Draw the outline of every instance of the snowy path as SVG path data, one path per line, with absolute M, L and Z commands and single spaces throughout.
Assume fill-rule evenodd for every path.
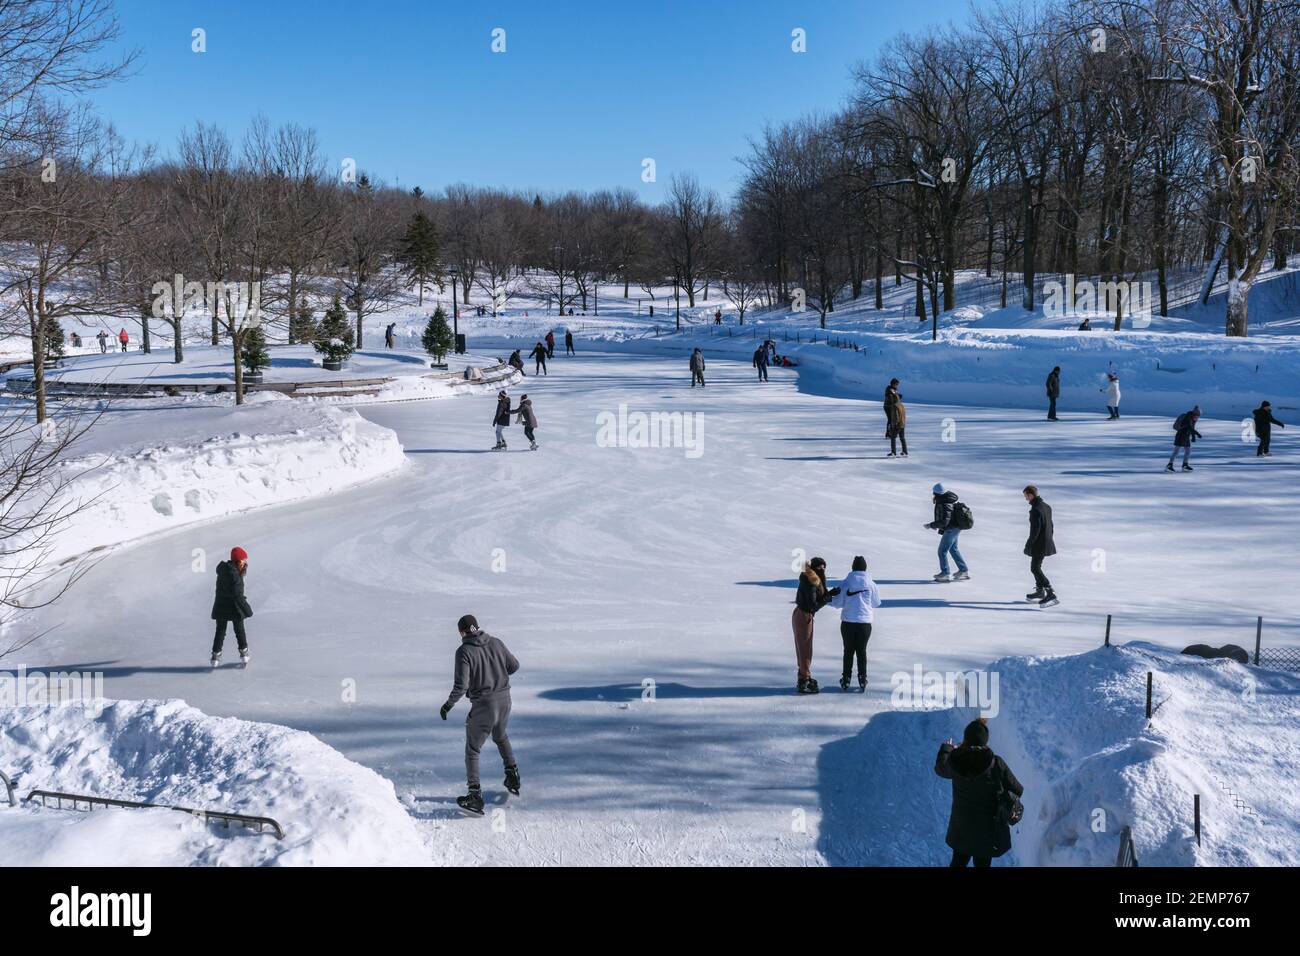
M 393 478 L 324 500 L 255 513 L 148 541 L 105 560 L 45 620 L 59 626 L 23 663 L 105 672 L 108 697 L 180 697 L 207 712 L 277 722 L 310 731 L 413 795 L 432 861 L 492 864 L 934 862 L 940 855 L 947 789 L 938 779 L 915 802 L 835 755 L 861 755 L 867 717 L 888 709 L 891 672 L 980 666 L 1003 655 L 1083 652 L 1100 643 L 1106 612 L 1115 613 L 1117 641 L 1250 643 L 1256 613 L 1297 644 L 1292 596 L 1277 586 L 1277 568 L 1291 566 L 1300 522 L 1292 501 L 1300 459 L 1282 432 L 1272 461 L 1256 463 L 1233 422 L 1203 422 L 1195 474 L 1161 474 L 1171 432 L 1167 420 L 1071 415 L 1055 426 L 1023 411 L 909 405 L 910 460 L 886 460 L 880 405 L 799 391 L 793 372 L 774 369 L 770 385 L 753 385 L 747 365 L 711 362 L 707 390 L 688 389 L 684 360 L 607 355 L 555 360 L 550 378 L 525 380 L 540 420 L 541 451 L 531 454 L 514 426 L 508 454 L 491 454 L 491 397 L 368 408 L 364 415 L 397 431 L 414 466 Z M 449 686 L 456 617 L 468 611 L 511 646 L 524 665 L 515 682 L 513 732 L 525 793 L 494 820 L 461 820 L 447 802 L 463 789 L 461 706 L 444 725 L 436 714 Z M 871 694 L 840 695 L 837 612 L 819 615 L 815 672 L 826 690 L 818 697 L 796 698 L 789 622 L 794 548 L 825 556 L 836 579 L 855 553 L 866 553 L 886 599 L 871 642 Z M 252 669 L 207 671 L 212 572 L 192 572 L 193 548 L 217 556 L 236 543 L 250 551 Z M 681 449 L 599 448 L 595 416 L 626 402 L 632 410 L 703 412 L 704 455 L 692 459 Z M 1021 549 L 1027 521 L 1020 488 L 1033 480 L 1056 510 L 1058 555 L 1047 564 L 1064 603 L 1044 613 L 1019 601 L 1032 584 Z M 940 479 L 972 505 L 977 525 L 962 541 L 974 581 L 936 586 L 928 488 Z M 894 846 L 856 840 L 857 814 L 876 813 L 876 801 L 912 807 Z M 498 757 L 484 750 L 485 790 L 501 794 Z M 940 440 L 947 417 L 956 420 L 956 442 Z M 657 701 L 640 700 L 644 680 L 657 683 Z M 884 712 L 880 729 L 907 716 Z

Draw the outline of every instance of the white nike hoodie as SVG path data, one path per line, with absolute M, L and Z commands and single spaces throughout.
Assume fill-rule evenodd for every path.
M 878 587 L 865 571 L 852 571 L 839 586 L 842 591 L 832 599 L 832 605 L 841 609 L 841 621 L 853 623 L 873 623 L 873 609 L 881 605 Z

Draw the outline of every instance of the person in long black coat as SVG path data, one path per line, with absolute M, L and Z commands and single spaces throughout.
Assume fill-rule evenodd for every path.
M 1031 557 L 1031 570 L 1037 589 L 1026 598 L 1046 602 L 1055 602 L 1056 598 L 1052 584 L 1043 571 L 1042 564 L 1045 558 L 1056 554 L 1052 508 L 1039 496 L 1037 486 L 1029 485 L 1023 489 L 1023 495 L 1030 505 L 1029 521 L 1030 529 L 1024 548 L 1024 554 Z
M 1003 856 L 1012 846 L 1010 827 L 998 814 L 998 789 L 1022 796 L 1023 788 L 1006 763 L 988 747 L 989 734 L 986 722 L 982 718 L 971 722 L 965 729 L 962 745 L 955 747 L 951 738 L 941 746 L 936 759 L 935 772 L 941 777 L 952 781 L 952 804 L 945 842 L 952 850 L 951 867 L 964 867 L 973 859 L 975 867 L 989 867 L 993 858 Z
M 1056 410 L 1057 401 L 1060 395 L 1060 379 L 1061 369 L 1057 365 L 1049 374 L 1045 383 L 1046 394 L 1049 401 L 1049 407 L 1047 415 L 1048 420 L 1058 420 Z
M 216 590 L 211 616 L 216 623 L 211 658 L 213 664 L 219 663 L 228 624 L 232 624 L 242 660 L 247 660 L 248 650 L 244 621 L 254 613 L 245 596 L 244 581 L 248 565 L 248 555 L 241 547 L 234 547 L 231 552 L 230 559 L 219 563 L 216 569 Z
M 1284 428 L 1285 424 L 1273 417 L 1270 402 L 1265 400 L 1253 413 L 1255 433 L 1258 440 L 1257 456 L 1270 456 L 1271 426 L 1275 425 Z

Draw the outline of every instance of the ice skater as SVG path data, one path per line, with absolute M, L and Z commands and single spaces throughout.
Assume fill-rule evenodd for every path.
M 524 433 L 530 444 L 530 450 L 537 450 L 539 446 L 535 437 L 535 430 L 538 426 L 537 419 L 533 410 L 532 403 L 527 394 L 522 394 L 518 407 L 512 410 L 517 416 L 516 423 L 524 425 Z
M 969 510 L 959 499 L 956 493 L 948 490 L 939 482 L 932 487 L 932 497 L 934 512 L 933 520 L 922 526 L 937 532 L 940 536 L 938 555 L 940 569 L 933 579 L 940 583 L 970 579 L 968 567 L 959 549 L 959 535 L 965 528 L 964 518 L 969 515 Z M 956 564 L 957 571 L 955 576 L 950 573 L 949 554 Z
M 857 666 L 858 687 L 865 694 L 867 683 L 866 669 L 867 663 L 866 650 L 872 631 L 874 611 L 881 603 L 878 588 L 867 572 L 867 563 L 864 556 L 858 555 L 853 558 L 851 571 L 838 588 L 833 589 L 832 605 L 841 609 L 841 622 L 840 626 L 843 648 L 842 674 L 839 685 L 841 690 L 848 691 L 855 659 Z
M 1165 471 L 1174 472 L 1174 461 L 1181 447 L 1183 454 L 1182 471 L 1189 472 L 1195 469 L 1189 463 L 1191 443 L 1203 437 L 1195 427 L 1201 415 L 1200 406 L 1196 405 L 1193 409 L 1183 413 L 1176 419 L 1173 426 L 1175 433 L 1173 451 L 1167 463 Z
M 126 329 L 123 327 L 120 331 L 118 338 L 121 346 L 121 352 L 126 353 L 128 349 L 129 336 Z
M 895 457 L 898 453 L 898 443 L 901 443 L 901 457 L 907 457 L 908 453 L 905 435 L 906 411 L 899 389 L 899 379 L 893 378 L 884 392 L 884 409 L 887 419 L 886 437 L 890 440 L 890 451 L 888 457 Z
M 554 357 L 555 341 L 554 331 L 551 330 L 546 333 L 545 342 L 547 358 L 550 359 Z
M 457 626 L 461 641 L 455 652 L 454 681 L 450 694 L 439 711 L 443 721 L 463 695 L 472 702 L 465 726 L 465 758 L 468 793 L 455 799 L 460 808 L 470 813 L 482 816 L 484 809 L 480 779 L 480 750 L 490 735 L 503 759 L 505 774 L 504 786 L 513 794 L 519 795 L 521 788 L 520 774 L 507 732 L 511 709 L 510 676 L 518 671 L 520 664 L 501 640 L 481 630 L 475 617 L 468 614 L 459 619 Z
M 1270 456 L 1271 428 L 1273 424 L 1284 429 L 1285 424 L 1273 417 L 1270 402 L 1265 399 L 1259 407 L 1252 412 L 1254 423 L 1255 434 L 1258 440 L 1257 457 Z
M 542 341 L 538 341 L 530 353 L 530 357 L 535 358 L 535 375 L 539 373 L 544 375 L 548 374 L 546 367 L 547 363 L 547 350 L 545 345 Z
M 244 581 L 248 568 L 248 554 L 242 547 L 235 547 L 231 550 L 229 560 L 220 562 L 216 569 L 216 591 L 210 618 L 216 622 L 214 639 L 211 652 L 210 665 L 215 668 L 220 665 L 223 646 L 228 624 L 232 624 L 237 642 L 241 663 L 246 666 L 250 659 L 244 621 L 254 614 L 245 596 Z
M 1057 365 L 1048 375 L 1045 385 L 1049 406 L 1046 420 L 1057 421 L 1057 401 L 1060 395 L 1060 378 L 1061 370 Z
M 503 428 L 510 426 L 510 417 L 512 412 L 509 395 L 505 390 L 500 390 L 497 397 L 497 404 L 493 420 L 496 438 L 496 443 L 493 450 L 505 450 L 507 446 Z
M 1119 378 L 1116 373 L 1110 372 L 1107 376 L 1107 384 L 1099 390 L 1106 394 L 1107 409 L 1110 421 L 1120 418 L 1119 407 L 1121 395 Z
M 1029 519 L 1030 530 L 1023 551 L 1025 555 L 1031 557 L 1031 570 L 1036 586 L 1034 591 L 1026 595 L 1026 600 L 1037 601 L 1040 607 L 1050 607 L 1060 603 L 1051 584 L 1042 567 L 1044 559 L 1055 554 L 1053 514 L 1051 508 L 1040 496 L 1036 486 L 1028 485 L 1023 490 L 1023 496 L 1030 506 Z
M 1012 809 L 1016 805 L 1023 812 L 1018 800 L 1023 794 L 1023 788 L 1006 763 L 988 747 L 989 733 L 985 719 L 979 718 L 966 726 L 961 745 L 955 747 L 951 738 L 941 745 L 935 764 L 936 775 L 952 782 L 952 804 L 945 842 L 953 850 L 950 866 L 963 868 L 973 860 L 975 867 L 989 867 L 993 858 L 1003 855 L 1011 848 L 1011 828 L 1020 818 Z
M 801 694 L 819 694 L 819 683 L 810 675 L 813 653 L 814 615 L 840 592 L 840 588 L 826 589 L 826 562 L 821 557 L 815 557 L 805 563 L 799 578 L 795 604 L 791 619 L 797 665 L 797 692 Z
M 705 386 L 704 372 L 706 367 L 704 357 L 700 349 L 695 348 L 690 358 L 689 367 L 692 374 L 692 381 L 691 388 L 695 387 L 697 383 L 701 388 Z
M 574 346 L 574 339 L 571 330 L 566 329 L 565 338 L 566 356 L 571 355 L 576 355 L 576 350 Z
M 753 364 L 758 373 L 758 380 L 764 382 L 768 382 L 768 356 L 766 343 L 755 350 L 753 357 Z

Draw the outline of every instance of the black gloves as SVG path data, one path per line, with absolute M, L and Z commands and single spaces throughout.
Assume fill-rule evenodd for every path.
M 444 703 L 439 712 L 442 720 L 447 720 L 447 716 L 451 708 L 451 704 Z
M 841 588 L 837 587 L 833 587 L 827 592 L 828 596 L 832 597 L 836 596 L 841 593 Z

